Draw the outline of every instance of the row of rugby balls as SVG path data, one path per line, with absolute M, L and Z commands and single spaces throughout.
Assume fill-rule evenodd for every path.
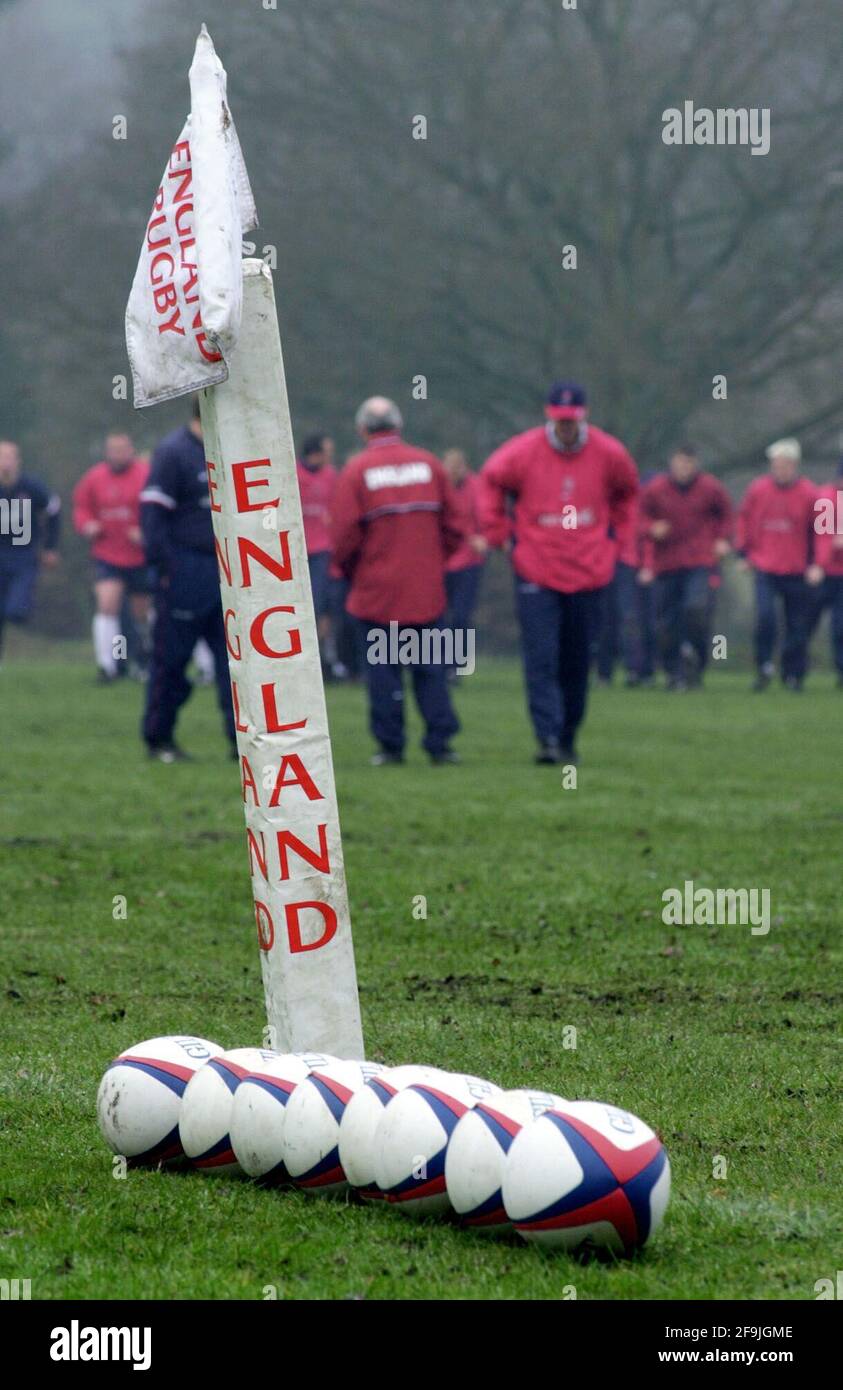
M 638 1119 L 614 1107 L 594 1102 L 572 1102 L 554 1094 L 529 1090 L 505 1091 L 483 1079 L 424 1066 L 387 1067 L 311 1053 L 282 1054 L 252 1047 L 227 1051 L 203 1038 L 171 1036 L 144 1041 L 115 1059 L 104 1074 L 96 1100 L 100 1128 L 109 1148 L 136 1164 L 158 1165 L 186 1160 L 205 1172 L 247 1175 L 267 1183 L 290 1182 L 308 1192 L 333 1194 L 352 1189 L 364 1200 L 384 1200 L 411 1215 L 456 1214 L 466 1226 L 496 1235 L 516 1229 L 525 1239 L 571 1248 L 585 1243 L 626 1253 L 642 1245 L 660 1224 L 669 1198 L 671 1168 L 658 1136 Z

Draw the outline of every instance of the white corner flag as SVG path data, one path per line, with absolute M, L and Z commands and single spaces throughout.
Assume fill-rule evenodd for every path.
M 249 184 L 238 148 L 225 143 L 233 128 L 225 99 L 225 78 L 203 25 L 191 73 L 193 107 L 189 124 L 195 212 L 195 262 L 203 339 L 218 344 L 225 356 L 198 382 L 209 489 L 234 706 L 248 853 L 271 1045 L 282 1051 L 314 1050 L 362 1060 L 364 1052 L 332 758 L 279 332 L 270 270 L 262 260 L 240 260 L 240 221 L 234 215 L 233 169 L 239 171 L 241 194 Z M 199 357 L 168 352 L 156 360 L 161 372 L 148 403 L 195 391 Z M 132 307 L 148 249 L 145 245 L 127 313 L 127 341 L 151 362 L 159 327 L 154 317 L 132 318 Z M 223 116 L 219 131 L 198 115 L 197 89 L 207 73 L 219 78 Z M 237 250 L 236 296 L 228 277 L 234 236 Z M 216 156 L 220 147 L 229 150 L 226 162 Z
M 126 312 L 126 341 L 134 382 L 134 407 L 156 404 L 228 379 L 227 360 L 237 344 L 242 310 L 241 265 L 242 234 L 257 226 L 257 215 L 241 150 L 227 101 L 226 75 L 203 23 L 190 70 L 191 113 L 171 153 L 155 197 Z

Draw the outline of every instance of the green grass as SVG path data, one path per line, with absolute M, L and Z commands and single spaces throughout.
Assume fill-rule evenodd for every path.
M 0 673 L 4 747 L 0 828 L 2 1001 L 0 1277 L 31 1278 L 33 1297 L 261 1297 L 269 1284 L 283 1297 L 559 1299 L 572 1283 L 580 1298 L 814 1298 L 814 1282 L 839 1268 L 843 1201 L 840 1147 L 840 851 L 843 840 L 843 698 L 819 675 L 804 696 L 749 696 L 745 677 L 713 677 L 708 690 L 683 697 L 623 689 L 596 692 L 584 736 L 578 789 L 564 791 L 557 770 L 533 768 L 518 671 L 490 664 L 459 686 L 464 766 L 431 770 L 415 745 L 407 767 L 371 771 L 362 692 L 332 689 L 329 699 L 368 1055 L 391 1062 L 418 1061 L 483 1074 L 507 1086 L 534 1085 L 627 1106 L 660 1130 L 673 1164 L 673 1196 L 664 1227 L 642 1258 L 588 1266 L 515 1243 L 496 1245 L 443 1224 L 414 1224 L 396 1213 L 190 1174 L 132 1172 L 117 1182 L 95 1124 L 94 1095 L 105 1063 L 124 1046 L 159 1033 L 196 1031 L 231 1047 L 259 1042 L 264 1017 L 236 769 L 225 757 L 212 693 L 199 690 L 183 716 L 182 739 L 199 760 L 190 766 L 148 766 L 137 739 L 138 688 L 93 688 L 88 665 L 60 660 L 10 662 Z M 739 926 L 667 928 L 661 921 L 662 891 L 692 878 L 698 886 L 770 888 L 774 926 L 766 938 Z M 114 895 L 127 897 L 128 921 L 112 920 Z M 427 922 L 412 917 L 415 895 L 427 896 Z M 711 1176 L 715 1154 L 728 1160 L 726 1179 Z

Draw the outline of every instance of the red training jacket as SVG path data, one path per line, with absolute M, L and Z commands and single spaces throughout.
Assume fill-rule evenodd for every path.
M 331 550 L 330 523 L 330 509 L 337 481 L 337 474 L 334 468 L 327 464 L 312 470 L 297 460 L 297 471 L 303 517 L 306 546 L 308 555 Z
M 140 528 L 140 495 L 148 479 L 149 464 L 136 459 L 121 473 L 114 472 L 105 461 L 98 462 L 82 476 L 73 491 L 73 520 L 75 529 L 81 533 L 85 524 L 93 519 L 104 527 L 90 546 L 94 558 L 119 567 L 132 568 L 145 564 L 144 548 L 129 537 L 130 528 Z
M 383 624 L 393 621 L 409 625 L 429 624 L 442 615 L 446 606 L 444 571 L 447 558 L 457 550 L 464 538 L 459 506 L 442 464 L 434 454 L 404 442 L 396 433 L 374 435 L 364 450 L 349 459 L 339 476 L 332 506 L 331 534 L 335 563 L 352 580 L 346 606 L 352 616 Z
M 490 545 L 501 546 L 514 536 L 513 565 L 519 578 L 565 593 L 601 588 L 612 580 L 617 554 L 627 550 L 634 527 L 634 503 L 638 490 L 638 475 L 634 461 L 618 439 L 589 424 L 584 446 L 568 453 L 555 448 L 544 425 L 511 438 L 491 455 L 481 470 L 480 512 L 484 532 Z M 507 514 L 507 495 L 515 497 L 513 516 Z
M 803 574 L 811 560 L 815 501 L 818 491 L 809 480 L 801 477 L 788 487 L 779 486 L 768 473 L 754 480 L 745 491 L 738 518 L 738 548 L 754 568 L 774 575 Z
M 816 500 L 831 501 L 834 507 L 835 514 L 834 531 L 817 530 L 822 514 L 818 515 L 815 527 L 814 558 L 828 576 L 843 577 L 843 479 L 838 483 L 831 483 L 819 490 Z
M 713 567 L 717 562 L 713 544 L 719 539 L 731 540 L 733 525 L 733 508 L 730 496 L 721 483 L 711 474 L 700 471 L 687 487 L 679 486 L 668 473 L 661 474 L 651 480 L 642 491 L 640 502 L 641 527 L 647 565 L 658 574 L 699 567 Z M 649 534 L 650 522 L 665 520 L 671 525 L 667 536 L 659 541 Z
M 645 562 L 645 553 L 639 525 L 641 496 L 640 494 L 630 503 L 629 524 L 624 534 L 616 538 L 617 554 L 618 562 L 637 569 L 641 568 Z
M 459 509 L 461 523 L 465 533 L 465 538 L 458 548 L 449 558 L 446 565 L 446 571 L 451 572 L 484 565 L 484 556 L 477 553 L 470 544 L 471 538 L 482 534 L 479 515 L 479 481 L 476 474 L 469 474 L 460 486 L 453 489 Z

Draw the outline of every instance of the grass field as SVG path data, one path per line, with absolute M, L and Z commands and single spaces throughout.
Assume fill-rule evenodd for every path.
M 660 1131 L 673 1165 L 673 1195 L 664 1228 L 641 1259 L 585 1265 L 514 1243 L 495 1245 L 442 1224 L 413 1224 L 398 1214 L 191 1174 L 133 1172 L 118 1182 L 96 1127 L 94 1097 L 104 1064 L 127 1045 L 160 1033 L 197 1032 L 229 1046 L 259 1043 L 264 1018 L 236 767 L 227 760 L 211 691 L 198 691 L 183 717 L 182 740 L 199 760 L 187 766 L 148 765 L 137 740 L 138 687 L 94 688 L 87 660 L 12 661 L 0 673 L 3 756 L 0 771 L 0 954 L 3 968 L 0 1223 L 0 1277 L 32 1279 L 32 1298 L 261 1298 L 272 1284 L 280 1297 L 554 1299 L 575 1284 L 578 1298 L 815 1298 L 814 1282 L 841 1267 L 843 1210 L 840 1134 L 840 852 L 843 841 L 843 697 L 820 675 L 805 695 L 749 695 L 746 677 L 719 677 L 688 697 L 622 689 L 596 692 L 582 742 L 578 789 L 563 789 L 557 769 L 534 769 L 517 669 L 488 664 L 459 687 L 464 766 L 431 770 L 416 747 L 406 767 L 371 771 L 362 692 L 335 688 L 329 699 L 368 1055 L 379 1060 L 426 1062 L 485 1075 L 509 1087 L 530 1084 L 627 1106 Z M 664 926 L 661 893 L 690 879 L 698 886 L 770 888 L 773 924 L 768 936 L 753 936 L 748 926 Z M 125 894 L 129 920 L 113 921 L 112 900 Z M 428 920 L 413 920 L 413 898 L 427 896 Z M 726 1178 L 712 1177 L 715 1155 L 727 1161 Z M 566 1027 L 577 1029 L 576 1049 L 563 1046 Z

